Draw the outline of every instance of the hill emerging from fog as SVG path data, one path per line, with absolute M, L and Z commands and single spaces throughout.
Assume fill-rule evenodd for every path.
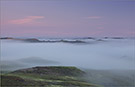
M 54 61 L 45 59 L 38 57 L 30 57 L 26 58 L 22 58 L 18 60 L 18 61 L 29 64 L 59 64 L 59 62 Z
M 24 58 L 12 60 L 1 60 L 0 67 L 1 65 L 1 71 L 3 72 L 7 72 L 19 69 L 30 67 L 37 65 L 52 65 L 50 64 L 54 65 L 52 64 L 58 64 L 56 65 L 61 64 L 59 62 L 46 59 L 45 59 L 38 57 L 27 57 L 29 58 Z

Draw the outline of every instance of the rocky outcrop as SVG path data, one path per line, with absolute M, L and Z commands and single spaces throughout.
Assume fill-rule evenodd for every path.
M 75 67 L 71 67 L 59 66 L 48 66 L 42 67 L 41 66 L 37 67 L 29 68 L 25 69 L 17 70 L 11 73 L 28 73 L 32 74 L 30 73 L 37 74 L 44 75 L 48 75 L 63 76 L 77 76 L 82 75 L 86 72 L 84 72 L 79 69 Z

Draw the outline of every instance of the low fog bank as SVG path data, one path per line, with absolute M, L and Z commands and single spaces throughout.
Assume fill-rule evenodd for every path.
M 54 63 L 53 61 L 52 65 L 59 65 L 70 66 L 74 66 L 91 69 L 99 69 L 103 70 L 108 69 L 133 70 L 135 69 L 134 64 L 135 66 L 135 57 L 134 55 L 135 51 L 135 47 L 134 42 L 135 44 L 135 39 L 120 39 L 122 38 L 114 39 L 108 39 L 107 37 L 106 41 L 96 41 L 96 42 L 90 39 L 85 39 L 85 41 L 86 41 L 94 44 L 75 44 L 57 43 L 33 43 L 17 42 L 10 39 L 2 40 L 1 43 L 1 60 L 8 61 L 15 61 L 20 62 L 17 60 L 21 60 L 22 58 L 26 58 L 25 59 L 25 61 L 23 60 L 25 62 L 29 61 L 29 65 L 41 65 L 41 63 L 37 61 L 48 60 L 54 61 L 56 62 Z M 31 57 L 35 57 L 35 59 L 31 59 L 29 58 Z M 45 63 L 45 65 L 49 65 L 48 63 L 44 61 Z M 38 64 L 32 61 L 33 60 L 39 63 Z M 56 63 L 57 62 L 59 62 L 59 64 Z M 26 60 L 27 59 L 29 59 L 30 60 Z M 44 65 L 43 63 L 42 64 L 43 65 Z
M 32 39 L 28 39 L 24 41 L 12 40 L 14 38 L 2 38 L 5 39 L 1 41 L 1 60 L 0 62 L 1 70 L 5 72 L 8 71 L 12 71 L 14 70 L 26 68 L 38 66 L 75 66 L 79 68 L 80 68 L 86 72 L 86 75 L 84 79 L 88 81 L 89 82 L 101 85 L 103 85 L 106 87 L 135 87 L 135 54 L 134 56 L 135 50 L 135 39 L 133 38 L 88 38 L 66 39 L 62 40 L 56 39 L 50 39 L 45 41 L 50 41 L 46 43 L 28 42 Z M 88 44 L 77 44 L 79 41 L 88 42 Z M 56 41 L 61 41 L 60 43 Z M 76 44 L 71 44 L 74 42 Z M 70 44 L 66 44 L 69 43 L 70 41 Z M 38 40 L 33 40 L 36 41 Z M 77 43 L 75 42 L 78 41 Z
M 88 69 L 83 71 L 87 72 L 86 73 L 86 75 L 84 77 L 85 80 L 92 83 L 100 85 L 103 85 L 105 87 L 135 87 L 135 71 L 133 70 L 96 70 Z
M 126 40 L 134 40 L 135 38 L 135 37 L 87 37 L 73 38 L 21 38 L 7 37 L 1 37 L 0 40 L 9 40 L 7 41 L 11 40 L 9 41 L 20 42 L 35 43 L 64 43 L 79 44 L 91 44 L 95 43 L 93 44 L 101 42 L 115 41 L 119 40 L 117 41 Z

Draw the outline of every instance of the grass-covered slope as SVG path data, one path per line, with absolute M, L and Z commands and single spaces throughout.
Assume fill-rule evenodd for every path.
M 99 87 L 93 84 L 88 83 L 82 80 L 81 77 L 86 73 L 84 72 L 79 69 L 75 67 L 71 67 L 55 66 L 48 67 L 50 66 L 46 67 L 36 67 L 25 69 L 17 70 L 13 72 L 6 74 L 1 75 L 1 83 L 2 87 L 6 87 L 10 86 L 10 87 L 14 86 L 19 87 Z

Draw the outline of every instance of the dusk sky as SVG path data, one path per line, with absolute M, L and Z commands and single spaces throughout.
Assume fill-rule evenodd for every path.
M 95 36 L 99 37 L 106 36 L 125 36 L 123 37 L 131 36 L 135 36 L 135 1 L 133 0 L 1 0 L 1 30 L 1 36 L 23 37 L 80 37 Z

